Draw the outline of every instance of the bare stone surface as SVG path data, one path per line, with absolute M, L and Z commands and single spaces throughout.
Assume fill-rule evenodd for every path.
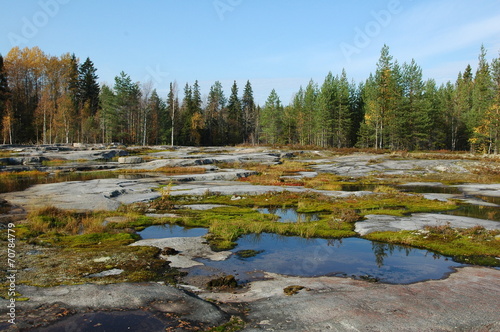
M 102 285 L 88 284 L 42 288 L 30 286 L 19 285 L 18 292 L 29 295 L 30 300 L 16 303 L 20 312 L 30 308 L 35 308 L 43 304 L 58 303 L 63 303 L 67 306 L 80 310 L 131 309 L 136 309 L 147 306 L 152 303 L 164 302 L 160 311 L 178 314 L 186 319 L 218 325 L 226 321 L 227 315 L 215 306 L 209 303 L 170 286 L 157 283 L 122 283 L 118 284 Z M 6 300 L 0 299 L 2 311 L 6 308 Z
M 459 228 L 470 228 L 478 225 L 493 230 L 497 229 L 500 230 L 500 223 L 495 221 L 459 216 L 441 214 L 424 213 L 414 214 L 408 217 L 399 217 L 387 215 L 369 215 L 365 216 L 365 220 L 355 223 L 355 231 L 362 236 L 373 232 L 388 231 L 392 231 L 396 232 L 402 230 L 420 230 L 425 228 L 425 226 L 440 226 L 448 224 L 452 227 Z
M 142 157 L 132 156 L 130 157 L 119 157 L 118 159 L 118 163 L 123 164 L 138 164 L 143 162 L 143 158 Z
M 203 295 L 223 302 L 248 303 L 249 312 L 247 318 L 251 322 L 243 331 L 428 331 L 500 331 L 500 322 L 498 318 L 500 289 L 500 271 L 487 268 L 466 267 L 461 269 L 444 280 L 422 282 L 408 285 L 388 285 L 331 277 L 309 278 L 286 277 L 277 275 L 267 275 L 274 279 L 253 282 L 248 292 L 238 294 L 228 293 Z M 294 296 L 286 296 L 282 290 L 289 285 L 298 285 L 306 287 Z
M 216 252 L 212 251 L 206 241 L 203 237 L 191 237 L 187 238 L 181 237 L 172 237 L 174 238 L 152 239 L 147 239 L 138 241 L 131 244 L 131 246 L 153 246 L 162 249 L 165 247 L 169 247 L 181 252 L 177 255 L 173 256 L 168 256 L 168 260 L 170 261 L 170 266 L 178 268 L 189 268 L 195 266 L 203 265 L 203 264 L 194 260 L 194 258 L 202 258 L 219 261 L 227 259 L 232 253 L 228 251 L 224 251 Z

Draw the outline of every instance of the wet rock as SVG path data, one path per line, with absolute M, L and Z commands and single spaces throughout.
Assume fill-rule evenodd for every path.
M 183 237 L 173 237 L 175 238 L 152 239 L 147 239 L 138 241 L 131 244 L 131 246 L 153 246 L 162 249 L 166 247 L 172 248 L 180 252 L 180 255 L 169 256 L 170 266 L 176 268 L 189 268 L 195 266 L 202 266 L 203 263 L 196 261 L 195 258 L 201 258 L 219 261 L 227 259 L 232 253 L 227 251 L 214 252 L 206 242 L 203 237 L 191 237 L 187 238 Z
M 30 301 L 17 302 L 17 308 L 24 313 L 30 310 L 37 308 L 41 305 L 50 305 L 56 303 L 60 303 L 70 310 L 80 311 L 97 310 L 133 310 L 148 307 L 153 308 L 157 311 L 177 315 L 189 321 L 205 323 L 214 326 L 224 323 L 230 317 L 212 304 L 190 295 L 183 291 L 167 285 L 151 282 L 149 283 L 125 283 L 105 285 L 88 284 L 42 288 L 30 286 L 19 285 L 18 289 L 20 293 L 29 295 Z M 0 299 L 0 314 L 5 315 L 8 300 Z

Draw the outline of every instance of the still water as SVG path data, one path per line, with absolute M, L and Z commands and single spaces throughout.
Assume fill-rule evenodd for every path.
M 288 275 L 308 277 L 319 276 L 341 276 L 375 280 L 386 283 L 399 284 L 407 284 L 432 279 L 440 279 L 445 277 L 457 267 L 465 266 L 450 259 L 427 251 L 413 248 L 376 242 L 358 238 L 349 238 L 338 240 L 316 238 L 312 239 L 306 239 L 299 237 L 289 237 L 272 234 L 264 233 L 243 236 L 237 241 L 238 245 L 231 251 L 248 250 L 262 251 L 253 257 L 243 258 L 233 255 L 225 261 L 213 261 L 202 258 L 198 261 L 227 274 L 233 274 L 241 283 L 254 280 L 256 272 L 263 271 Z
M 142 231 L 137 233 L 144 239 L 154 239 L 176 237 L 197 237 L 206 235 L 209 229 L 203 228 L 186 228 L 176 225 L 165 224 L 167 225 L 163 225 L 151 226 L 146 228 Z
M 284 208 L 286 209 L 278 208 L 261 208 L 256 210 L 265 214 L 273 214 L 278 216 L 280 218 L 276 221 L 283 222 L 307 222 L 320 220 L 318 214 L 312 213 L 299 213 L 293 208 Z

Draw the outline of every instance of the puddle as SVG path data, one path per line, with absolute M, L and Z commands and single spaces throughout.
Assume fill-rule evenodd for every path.
M 260 213 L 277 215 L 280 218 L 276 221 L 283 222 L 304 222 L 317 221 L 320 219 L 318 214 L 312 213 L 299 213 L 293 208 L 288 208 L 284 209 L 278 208 L 261 208 L 256 210 L 260 212 Z
M 463 194 L 463 193 L 460 189 L 456 187 L 446 186 L 436 186 L 416 185 L 399 185 L 394 187 L 403 192 L 416 193 L 422 194 L 425 193 L 451 194 Z
M 157 239 L 161 238 L 182 237 L 197 237 L 206 235 L 209 229 L 203 228 L 187 228 L 175 225 L 166 224 L 168 225 L 161 225 L 151 226 L 146 228 L 142 231 L 137 233 L 144 239 Z
M 356 184 L 342 183 L 339 190 L 344 191 L 352 192 L 361 191 L 373 191 L 373 190 L 380 185 L 376 184 Z
M 138 310 L 132 311 L 115 311 L 75 314 L 51 326 L 38 329 L 37 331 L 51 332 L 78 331 L 94 331 L 98 332 L 113 331 L 164 331 L 170 328 L 178 327 L 178 322 L 175 318 L 170 320 L 168 315 L 156 315 L 150 312 Z
M 462 204 L 458 209 L 449 211 L 443 212 L 445 214 L 475 218 L 496 221 L 500 221 L 500 207 L 483 206 L 479 205 L 467 204 Z
M 198 260 L 210 268 L 214 268 L 227 274 L 233 274 L 240 283 L 258 279 L 259 271 L 264 271 L 288 275 L 308 277 L 329 275 L 330 276 L 353 277 L 360 279 L 376 280 L 381 282 L 395 284 L 407 284 L 432 279 L 442 279 L 452 272 L 454 267 L 466 266 L 453 261 L 449 258 L 438 255 L 428 251 L 407 247 L 380 243 L 358 238 L 350 238 L 338 240 L 330 239 L 306 239 L 299 237 L 288 237 L 266 233 L 258 235 L 254 234 L 242 236 L 237 242 L 238 246 L 231 251 L 251 250 L 262 251 L 253 257 L 243 258 L 233 255 L 225 261 L 214 261 L 203 259 Z M 199 273 L 202 268 L 194 268 L 193 273 Z
M 476 195 L 474 196 L 486 202 L 494 204 L 500 205 L 500 197 L 488 196 L 478 195 Z

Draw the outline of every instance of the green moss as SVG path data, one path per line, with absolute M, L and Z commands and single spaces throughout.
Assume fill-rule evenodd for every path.
M 236 256 L 241 259 L 249 258 L 254 257 L 259 254 L 265 251 L 263 250 L 253 250 L 249 249 L 247 250 L 240 250 L 236 252 L 235 253 Z
M 289 296 L 297 294 L 299 291 L 305 288 L 304 286 L 296 285 L 291 285 L 293 286 L 288 286 L 284 288 L 284 293 Z
M 228 322 L 216 327 L 207 330 L 207 332 L 234 332 L 241 331 L 245 326 L 245 322 L 240 318 L 236 316 L 232 316 Z
M 500 242 L 494 238 L 500 234 L 499 230 L 489 231 L 479 226 L 469 229 L 455 229 L 448 225 L 436 227 L 429 227 L 424 231 L 377 232 L 366 235 L 365 238 L 376 241 L 397 244 L 409 245 L 415 247 L 431 250 L 440 254 L 453 257 L 458 261 L 473 264 L 493 266 L 500 266 L 500 262 L 495 257 L 500 257 Z
M 81 247 L 115 247 L 120 246 L 127 245 L 140 239 L 140 236 L 135 234 L 125 233 L 92 233 L 88 234 L 69 236 L 60 237 L 57 243 L 58 245 L 76 248 Z

